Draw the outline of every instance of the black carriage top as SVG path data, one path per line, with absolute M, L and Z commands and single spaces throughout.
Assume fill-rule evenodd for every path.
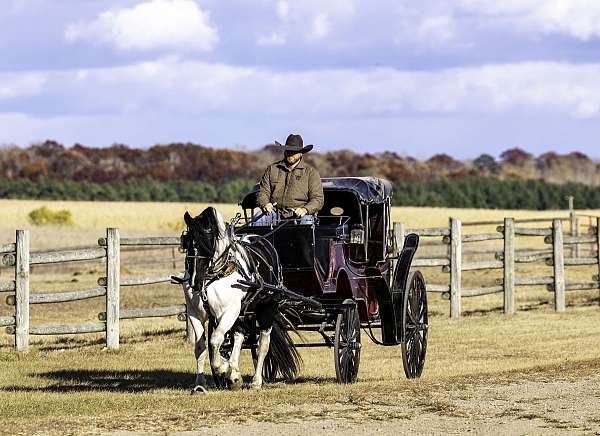
M 342 190 L 351 191 L 355 193 L 362 203 L 366 204 L 373 203 L 382 203 L 392 198 L 392 184 L 385 179 L 373 177 L 339 177 L 335 178 L 322 178 L 323 190 Z

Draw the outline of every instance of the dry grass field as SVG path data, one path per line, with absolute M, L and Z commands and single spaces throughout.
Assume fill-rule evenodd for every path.
M 358 384 L 344 387 L 335 383 L 332 351 L 327 349 L 302 349 L 304 364 L 301 376 L 294 384 L 275 383 L 258 392 L 247 390 L 236 392 L 213 391 L 205 396 L 190 396 L 188 389 L 193 380 L 194 362 L 192 348 L 184 339 L 184 324 L 173 318 L 122 321 L 122 348 L 116 352 L 104 350 L 102 335 L 94 334 L 65 337 L 32 337 L 31 352 L 18 356 L 11 348 L 12 337 L 0 332 L 0 434 L 70 434 L 120 431 L 151 432 L 187 431 L 226 434 L 316 434 L 339 432 L 352 434 L 445 433 L 510 434 L 569 433 L 600 434 L 600 299 L 597 290 L 568 293 L 566 313 L 556 314 L 552 307 L 552 294 L 541 288 L 517 288 L 517 315 L 503 316 L 501 294 L 463 300 L 464 316 L 458 320 L 448 319 L 448 303 L 436 294 L 430 295 L 430 330 L 428 355 L 423 378 L 411 382 L 404 378 L 399 347 L 380 347 L 370 344 L 365 335 Z M 72 211 L 75 226 L 69 228 L 31 227 L 32 249 L 92 245 L 108 226 L 120 227 L 122 235 L 170 235 L 185 210 L 198 214 L 205 204 L 55 202 L 0 200 L 0 243 L 11 242 L 16 228 L 28 228 L 27 213 L 40 205 Z M 430 208 L 394 208 L 393 219 L 404 221 L 408 227 L 446 226 L 449 216 L 460 217 L 463 221 L 563 215 L 563 212 L 440 209 Z M 67 268 L 37 267 L 31 273 L 32 292 L 64 291 L 95 286 L 96 279 L 103 274 L 100 263 L 80 263 Z M 96 320 L 97 313 L 104 310 L 102 298 L 78 302 L 32 306 L 32 323 L 66 323 Z M 176 285 L 125 288 L 122 292 L 122 308 L 148 307 L 182 303 L 181 291 Z M 125 256 L 122 276 L 173 271 L 171 263 L 145 265 Z M 491 284 L 500 273 L 464 272 L 465 285 Z M 590 281 L 593 267 L 570 268 L 566 279 Z M 518 274 L 548 275 L 548 266 L 520 264 Z M 436 267 L 424 269 L 427 281 L 442 284 L 448 277 Z M 249 352 L 243 352 L 243 373 L 248 378 L 252 373 Z M 234 205 L 216 206 L 228 217 L 237 211 Z M 0 317 L 12 311 L 1 299 Z M 2 269 L 0 279 L 6 279 L 11 270 Z M 492 231 L 490 227 L 472 231 Z

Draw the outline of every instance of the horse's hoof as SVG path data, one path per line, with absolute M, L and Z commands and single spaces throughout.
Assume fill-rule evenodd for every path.
M 205 394 L 209 392 L 208 391 L 204 386 L 200 385 L 196 385 L 191 391 L 191 395 L 201 394 Z
M 237 378 L 237 379 L 230 381 L 229 388 L 230 386 L 230 390 L 235 391 L 236 391 L 240 390 L 243 386 L 243 382 L 241 378 Z

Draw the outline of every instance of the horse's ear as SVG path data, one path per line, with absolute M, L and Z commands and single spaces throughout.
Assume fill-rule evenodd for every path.
M 191 227 L 193 220 L 193 219 L 190 214 L 186 211 L 184 215 L 184 220 L 185 222 L 188 227 Z

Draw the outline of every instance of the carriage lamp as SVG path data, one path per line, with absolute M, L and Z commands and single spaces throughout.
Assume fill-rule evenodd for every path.
M 363 244 L 364 242 L 364 231 L 362 225 L 357 225 L 359 226 L 353 226 L 350 233 L 350 243 L 353 244 Z

